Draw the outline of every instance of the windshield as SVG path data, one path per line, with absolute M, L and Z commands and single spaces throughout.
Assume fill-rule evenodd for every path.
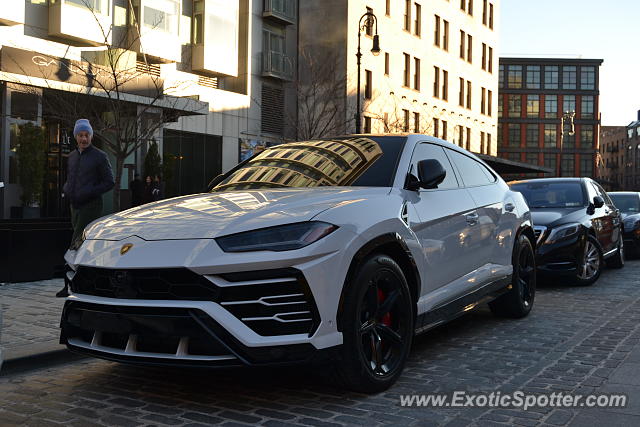
M 625 213 L 636 213 L 640 212 L 640 198 L 636 195 L 631 194 L 627 195 L 619 194 L 613 194 L 609 193 L 609 196 L 612 200 L 615 206 L 621 211 Z
M 556 182 L 523 182 L 511 184 L 510 186 L 512 190 L 522 193 L 526 200 L 530 208 L 562 208 L 586 206 L 586 198 L 584 194 L 583 188 L 580 182 L 554 181 Z
M 313 187 L 320 186 L 391 186 L 394 177 L 399 157 L 407 137 L 358 137 L 351 138 L 296 142 L 277 145 L 261 152 L 233 171 L 212 189 L 211 192 L 252 189 Z

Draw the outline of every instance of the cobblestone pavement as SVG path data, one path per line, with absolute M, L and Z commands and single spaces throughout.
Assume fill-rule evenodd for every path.
M 59 335 L 59 322 L 64 301 L 62 298 L 55 298 L 55 293 L 61 289 L 64 284 L 63 279 L 53 279 L 36 282 L 14 283 L 3 284 L 0 288 L 0 302 L 3 318 L 0 344 L 7 352 L 18 352 L 26 347 L 44 343 L 57 343 Z
M 536 425 L 640 425 L 640 261 L 632 261 L 623 270 L 606 270 L 598 282 L 590 287 L 571 287 L 560 284 L 540 285 L 533 312 L 527 319 L 515 320 L 495 319 L 486 308 L 471 313 L 446 326 L 416 338 L 406 370 L 398 383 L 385 393 L 369 396 L 340 390 L 323 377 L 321 370 L 303 369 L 200 371 L 173 369 L 141 368 L 92 359 L 0 378 L 0 426 L 15 424 L 41 426 L 64 424 L 81 426 L 104 425 L 247 425 L 260 424 L 270 426 L 303 425 L 321 426 L 342 425 L 449 425 L 453 426 Z M 627 408 L 601 409 L 534 408 L 530 409 L 402 407 L 398 396 L 404 394 L 429 394 L 457 390 L 472 392 L 560 392 L 572 394 L 623 392 L 629 395 Z

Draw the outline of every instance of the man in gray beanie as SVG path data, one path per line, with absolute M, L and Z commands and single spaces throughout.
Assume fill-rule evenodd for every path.
M 70 249 L 75 250 L 80 246 L 82 233 L 87 225 L 96 219 L 102 216 L 103 204 L 102 195 L 113 188 L 114 184 L 113 172 L 106 153 L 92 145 L 93 130 L 88 119 L 78 119 L 75 124 L 73 133 L 77 143 L 77 149 L 72 151 L 68 157 L 67 180 L 63 188 L 64 195 L 70 200 L 73 232 Z M 66 286 L 56 296 L 68 296 Z

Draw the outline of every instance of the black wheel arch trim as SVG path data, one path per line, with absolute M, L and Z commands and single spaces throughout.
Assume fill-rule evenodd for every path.
M 403 268 L 404 274 L 411 274 L 411 277 L 406 277 L 409 284 L 414 312 L 414 316 L 416 315 L 417 303 L 421 287 L 421 280 L 417 265 L 413 256 L 407 244 L 400 234 L 395 233 L 386 233 L 378 236 L 365 243 L 356 253 L 352 259 L 344 282 L 342 288 L 336 315 L 337 329 L 342 332 L 341 316 L 344 304 L 344 297 L 346 288 L 356 273 L 357 268 L 364 260 L 368 256 L 374 253 L 380 248 L 390 244 L 398 244 L 402 249 L 402 255 L 409 267 L 409 271 Z M 392 255 L 382 252 L 391 257 L 394 261 L 399 262 Z

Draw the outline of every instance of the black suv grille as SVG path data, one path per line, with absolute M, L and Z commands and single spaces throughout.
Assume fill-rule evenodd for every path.
M 210 280 L 185 268 L 169 269 L 141 269 L 119 270 L 85 267 L 80 267 L 71 282 L 71 288 L 74 293 L 112 298 L 163 300 L 212 301 L 220 304 L 259 335 L 268 336 L 292 334 L 313 334 L 319 324 L 319 314 L 308 285 L 303 275 L 299 270 L 291 268 L 223 274 L 215 276 L 210 276 Z

